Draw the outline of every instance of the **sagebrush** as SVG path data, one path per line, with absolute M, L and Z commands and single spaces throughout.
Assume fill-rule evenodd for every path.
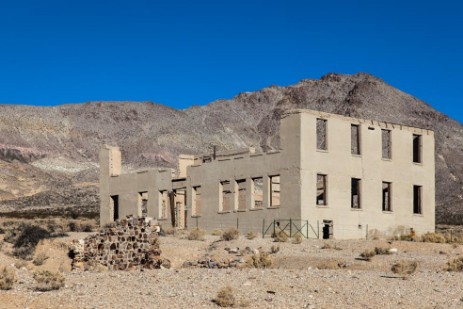
M 40 271 L 34 273 L 33 278 L 35 279 L 34 290 L 41 291 L 45 291 L 58 290 L 63 287 L 65 283 L 65 279 L 60 273 L 56 273 L 48 271 Z

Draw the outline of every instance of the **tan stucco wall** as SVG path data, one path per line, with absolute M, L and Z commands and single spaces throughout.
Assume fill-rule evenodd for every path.
M 173 192 L 177 189 L 187 189 L 186 205 L 182 205 L 181 220 L 186 212 L 187 227 L 198 226 L 207 230 L 238 226 L 243 231 L 262 229 L 264 218 L 268 224 L 273 219 L 299 219 L 308 220 L 314 229 L 321 233 L 323 219 L 333 221 L 333 238 L 365 238 L 368 229 L 390 234 L 400 226 L 407 228 L 413 227 L 418 233 L 434 230 L 435 187 L 434 164 L 434 135 L 432 131 L 362 120 L 336 115 L 297 109 L 282 116 L 280 127 L 281 150 L 271 153 L 255 153 L 253 149 L 241 149 L 235 152 L 218 153 L 216 158 L 205 164 L 201 158 L 182 157 L 179 164 L 180 172 L 176 174 L 171 170 L 154 170 L 120 175 L 120 166 L 114 164 L 120 156 L 118 149 L 105 146 L 100 152 L 101 170 L 101 223 L 110 222 L 109 195 L 119 195 L 119 218 L 129 214 L 141 214 L 139 192 L 148 192 L 148 215 L 160 219 L 161 224 L 170 226 L 172 221 L 170 207 L 166 218 L 160 218 L 161 191 Z M 316 149 L 316 118 L 327 119 L 327 132 L 328 148 L 325 152 Z M 316 206 L 316 173 L 327 175 L 327 206 Z M 351 178 L 362 178 L 361 195 L 362 209 L 350 209 Z M 252 178 L 263 177 L 263 209 L 253 210 Z M 381 128 L 391 129 L 392 139 L 392 160 L 382 160 Z M 270 176 L 280 175 L 280 207 L 270 207 Z M 382 212 L 382 181 L 392 182 L 392 212 Z M 350 124 L 360 125 L 361 155 L 351 155 Z M 418 164 L 412 162 L 412 134 L 422 135 L 422 163 Z M 413 185 L 422 185 L 423 200 L 422 215 L 413 215 Z M 230 181 L 230 211 L 223 212 L 221 182 Z M 195 199 L 193 187 L 201 186 L 201 212 L 192 218 L 192 209 Z M 237 180 L 247 180 L 242 186 L 247 193 L 240 198 L 247 204 L 238 210 L 239 188 Z M 115 156 L 110 167 L 105 161 Z M 183 202 L 177 195 L 174 202 Z

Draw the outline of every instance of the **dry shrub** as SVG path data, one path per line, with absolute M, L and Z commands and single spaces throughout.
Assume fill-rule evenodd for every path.
M 366 260 L 366 261 L 370 261 L 372 257 L 374 257 L 376 254 L 375 250 L 370 250 L 368 249 L 366 250 L 361 253 L 360 252 L 360 256 Z
M 256 238 L 258 234 L 256 233 L 258 232 L 250 231 L 246 234 L 246 238 L 249 240 L 252 240 Z
M 334 269 L 338 269 L 339 268 L 339 264 L 337 261 L 333 260 L 324 260 L 320 262 L 319 262 L 316 267 L 319 269 L 330 270 Z
M 223 232 L 222 237 L 221 235 L 222 240 L 228 241 L 235 240 L 239 238 L 239 231 L 235 228 L 230 228 Z
M 15 270 L 12 268 L 4 266 L 5 267 L 0 267 L 0 290 L 8 290 L 12 289 L 13 286 L 17 279 L 16 276 Z
M 176 229 L 172 227 L 167 227 L 165 228 L 161 226 L 161 230 L 160 235 L 162 236 L 166 235 L 167 237 L 167 235 L 174 236 L 176 233 Z
M 375 247 L 374 251 L 376 255 L 390 255 L 391 253 L 389 248 L 379 247 Z
M 421 236 L 421 240 L 422 242 L 439 243 L 446 243 L 447 241 L 446 237 L 442 234 L 441 233 L 437 233 L 427 232 Z
M 49 257 L 43 252 L 41 252 L 34 258 L 33 263 L 34 265 L 39 266 L 43 265 L 45 262 Z
M 445 270 L 450 271 L 460 272 L 463 271 L 463 257 L 458 257 L 460 258 L 452 259 L 454 260 L 448 262 L 446 267 Z
M 399 261 L 393 264 L 391 268 L 391 271 L 396 274 L 403 276 L 408 275 L 410 275 L 416 271 L 418 264 L 416 261 L 408 261 L 402 260 L 404 261 Z
M 292 242 L 294 244 L 301 244 L 303 240 L 303 236 L 302 235 L 298 233 L 299 234 L 297 234 L 293 237 Z
M 188 236 L 188 239 L 191 240 L 201 240 L 201 241 L 205 239 L 204 237 L 205 237 L 206 232 L 203 230 L 199 228 L 195 228 L 191 230 Z
M 50 238 L 51 236 L 50 232 L 41 227 L 34 225 L 25 224 L 20 227 L 20 233 L 15 237 L 14 244 L 13 255 L 20 258 L 27 260 L 31 260 L 36 247 L 39 242 L 44 239 Z
M 229 286 L 225 286 L 218 291 L 215 299 L 214 300 L 215 303 L 221 307 L 231 307 L 235 305 L 236 304 L 236 300 L 233 289 Z
M 326 243 L 320 248 L 323 249 L 332 249 L 333 248 L 331 244 L 327 243 Z
M 62 287 L 64 287 L 65 278 L 59 273 L 53 273 L 49 271 L 41 271 L 39 272 L 35 272 L 33 276 L 36 282 L 34 286 L 34 290 L 41 291 L 45 291 L 58 290 Z
M 211 235 L 216 236 L 222 236 L 223 232 L 223 231 L 219 229 L 216 229 L 212 231 L 211 234 Z
M 277 242 L 287 242 L 288 238 L 288 236 L 284 231 L 280 231 L 276 233 L 275 233 L 274 237 L 274 241 Z
M 20 260 L 16 262 L 15 261 L 14 266 L 18 269 L 22 269 L 22 268 L 27 266 L 27 262 L 24 260 Z
M 269 254 L 270 253 L 262 252 L 258 254 L 253 254 L 249 260 L 248 259 L 247 263 L 250 267 L 259 268 L 267 268 L 271 266 L 273 262 Z
M 271 254 L 275 254 L 280 251 L 280 246 L 278 245 L 272 245 L 271 248 L 270 254 L 271 252 Z

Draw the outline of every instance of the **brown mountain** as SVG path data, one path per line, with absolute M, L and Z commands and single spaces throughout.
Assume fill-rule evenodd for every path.
M 98 206 L 97 185 L 97 158 L 99 146 L 104 143 L 121 145 L 124 161 L 130 164 L 128 168 L 138 168 L 142 166 L 174 166 L 177 153 L 197 154 L 210 152 L 212 145 L 218 145 L 222 150 L 246 146 L 260 146 L 264 151 L 279 146 L 278 118 L 287 109 L 306 108 L 356 117 L 403 124 L 436 130 L 436 150 L 437 220 L 442 223 L 446 222 L 463 223 L 463 163 L 461 152 L 463 148 L 463 125 L 440 113 L 424 102 L 391 86 L 369 74 L 342 75 L 329 73 L 318 80 L 303 80 L 289 87 L 271 86 L 260 91 L 241 93 L 232 99 L 216 101 L 206 106 L 194 106 L 185 110 L 178 110 L 149 102 L 91 102 L 83 104 L 43 107 L 0 105 L 0 210 L 5 211 L 29 210 L 45 206 L 60 214 L 70 210 L 96 211 Z

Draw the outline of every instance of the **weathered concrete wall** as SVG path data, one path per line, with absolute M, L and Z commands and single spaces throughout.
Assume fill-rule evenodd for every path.
M 336 238 L 365 238 L 368 230 L 376 229 L 389 234 L 398 228 L 413 228 L 418 232 L 433 231 L 435 218 L 434 135 L 432 131 L 364 120 L 298 109 L 282 116 L 280 127 L 281 150 L 271 153 L 255 153 L 253 148 L 195 158 L 185 156 L 179 163 L 180 172 L 176 174 L 171 170 L 151 170 L 142 172 L 118 175 L 119 166 L 111 167 L 102 161 L 101 184 L 103 222 L 111 222 L 111 202 L 107 197 L 116 194 L 119 198 L 119 217 L 131 214 L 141 215 L 141 193 L 148 192 L 148 215 L 157 218 L 164 227 L 174 225 L 181 228 L 198 226 L 207 229 L 224 228 L 238 225 L 242 231 L 261 231 L 264 219 L 268 222 L 275 219 L 306 219 L 321 235 L 324 219 L 332 222 L 332 236 Z M 317 119 L 325 119 L 327 149 L 317 150 Z M 317 205 L 317 174 L 325 175 L 327 205 Z M 361 179 L 359 209 L 351 208 L 351 178 Z M 422 210 L 420 214 L 413 214 L 413 185 L 422 187 Z M 391 211 L 382 211 L 383 181 L 391 184 Z M 382 129 L 390 130 L 392 158 L 383 158 Z M 358 125 L 360 154 L 351 154 L 351 124 Z M 413 163 L 413 134 L 421 136 L 421 163 Z M 103 147 L 100 156 L 103 161 L 119 156 L 116 148 Z

